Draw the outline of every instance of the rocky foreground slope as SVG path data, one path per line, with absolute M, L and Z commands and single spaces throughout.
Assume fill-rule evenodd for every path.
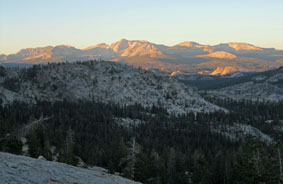
M 90 100 L 117 103 L 125 105 L 129 105 L 137 103 L 149 108 L 153 104 L 163 106 L 170 113 L 178 113 L 208 111 L 218 110 L 220 108 L 206 101 L 192 90 L 186 87 L 181 83 L 172 78 L 157 75 L 152 72 L 132 67 L 124 64 L 102 61 L 89 61 L 91 62 L 75 63 L 51 64 L 43 66 L 35 65 L 34 67 L 25 69 L 9 68 L 1 68 L 0 77 L 0 96 L 5 104 L 17 100 L 30 103 L 34 103 L 38 100 L 56 101 L 57 100 L 67 100 L 71 101 L 78 100 Z
M 104 169 L 96 167 L 91 169 L 87 169 L 76 167 L 69 165 L 61 163 L 42 160 L 30 158 L 31 157 L 20 156 L 2 152 L 0 152 L 0 184 L 31 184 L 29 183 L 46 184 L 83 184 L 139 184 L 131 180 L 126 179 L 119 176 L 106 173 Z

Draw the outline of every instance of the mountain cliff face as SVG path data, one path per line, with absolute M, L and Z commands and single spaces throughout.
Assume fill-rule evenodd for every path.
M 56 101 L 65 99 L 69 101 L 80 100 L 91 100 L 116 103 L 127 105 L 132 105 L 136 103 L 149 107 L 153 105 L 162 105 L 170 113 L 184 113 L 188 112 L 213 111 L 220 108 L 207 102 L 192 90 L 186 87 L 181 83 L 172 78 L 157 75 L 152 72 L 134 68 L 128 65 L 102 61 L 93 61 L 80 64 L 71 63 L 53 64 L 40 67 L 36 66 L 27 69 L 1 68 L 0 87 L 0 95 L 4 103 L 8 103 L 14 100 L 16 100 L 34 103 L 38 100 Z
M 168 46 L 156 44 L 146 41 L 121 39 L 121 40 L 109 45 L 103 43 L 83 49 L 79 49 L 66 45 L 62 45 L 54 47 L 50 46 L 38 48 L 23 49 L 15 54 L 7 55 L 0 55 L 0 62 L 5 63 L 31 63 L 33 64 L 40 63 L 72 61 L 80 61 L 98 59 L 122 62 L 138 67 L 141 67 L 147 69 L 158 69 L 170 73 L 178 71 L 184 72 L 185 74 L 208 73 L 212 72 L 218 67 L 223 67 L 244 68 L 248 71 L 263 71 L 281 66 L 283 65 L 283 51 L 270 48 L 262 48 L 246 43 L 234 43 L 234 42 L 212 46 L 208 45 L 204 45 L 194 42 L 183 42 L 173 46 Z

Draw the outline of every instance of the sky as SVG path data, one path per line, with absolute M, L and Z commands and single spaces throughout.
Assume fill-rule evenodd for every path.
M 57 0 L 0 0 L 0 54 L 9 54 L 14 53 L 24 48 L 31 48 L 52 45 L 52 46 L 65 44 L 74 46 L 78 48 L 83 48 L 101 43 L 113 43 L 123 38 L 131 40 L 147 40 L 151 42 L 170 46 L 185 41 L 194 41 L 203 44 L 215 45 L 220 43 L 233 42 L 247 42 L 261 47 L 283 49 L 283 0 L 173 0 Z

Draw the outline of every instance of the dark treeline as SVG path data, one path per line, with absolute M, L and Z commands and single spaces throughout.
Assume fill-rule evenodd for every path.
M 229 114 L 222 112 L 204 113 L 181 115 L 173 115 L 169 116 L 166 110 L 156 106 L 145 108 L 137 104 L 130 106 L 122 106 L 115 104 L 106 104 L 98 102 L 70 102 L 64 101 L 51 103 L 42 101 L 32 105 L 19 102 L 14 102 L 13 104 L 0 106 L 0 138 L 22 127 L 28 122 L 41 117 L 52 117 L 40 126 L 34 127 L 27 136 L 28 150 L 29 155 L 36 158 L 41 155 L 50 160 L 57 158 L 58 161 L 70 164 L 77 165 L 79 156 L 86 164 L 104 167 L 108 169 L 110 173 L 119 172 L 124 176 L 145 183 L 168 183 L 172 184 L 207 183 L 280 183 L 283 176 L 280 163 L 282 148 L 279 133 L 274 130 L 273 125 L 279 125 L 283 115 L 282 110 L 282 103 L 267 104 L 263 103 L 237 102 L 227 100 L 216 102 L 230 110 Z M 273 137 L 275 141 L 273 145 L 268 145 L 252 138 L 240 138 L 234 141 L 220 132 L 211 131 L 219 125 L 231 126 L 237 122 L 252 124 Z M 21 154 L 23 144 L 19 141 L 14 139 L 1 142 L 0 150 Z M 118 123 L 117 118 L 142 120 L 139 123 Z M 274 119 L 274 123 L 264 123 L 270 119 Z
M 274 132 L 274 126 L 283 126 L 283 101 L 274 102 L 268 101 L 260 101 L 242 100 L 238 101 L 230 99 L 222 99 L 210 97 L 206 97 L 204 94 L 205 99 L 211 102 L 227 109 L 230 111 L 230 114 L 224 115 L 221 121 L 225 121 L 224 119 L 229 122 L 236 122 L 249 124 L 259 129 L 263 132 L 276 138 L 283 138 L 281 133 Z

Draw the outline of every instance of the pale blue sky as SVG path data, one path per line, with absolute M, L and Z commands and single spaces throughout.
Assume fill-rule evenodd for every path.
M 204 44 L 215 44 L 227 42 L 245 42 L 264 47 L 274 47 L 278 49 L 283 49 L 283 0 L 173 0 L 57 0 L 0 0 L 0 53 L 8 54 L 14 53 L 23 48 L 37 47 L 41 46 L 65 44 L 72 45 L 78 48 L 82 48 L 104 42 L 111 43 L 124 38 L 132 40 L 147 40 L 156 43 L 168 45 L 173 45 L 183 41 L 195 41 Z

